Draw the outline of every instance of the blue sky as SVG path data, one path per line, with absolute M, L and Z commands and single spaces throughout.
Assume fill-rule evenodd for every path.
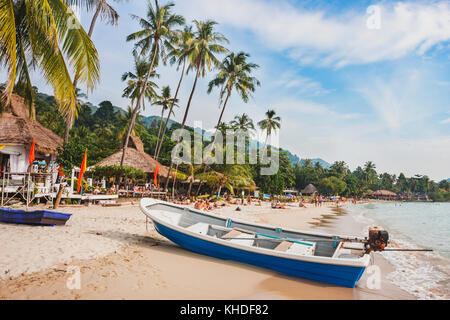
M 262 84 L 248 104 L 243 103 L 237 96 L 232 97 L 225 115 L 226 122 L 242 112 L 248 113 L 255 122 L 260 120 L 268 108 L 275 109 L 282 119 L 282 128 L 279 134 L 280 146 L 288 149 L 302 158 L 322 158 L 329 162 L 345 160 L 352 170 L 370 159 L 376 163 L 378 171 L 399 174 L 402 170 L 406 175 L 425 174 L 436 180 L 450 177 L 450 4 L 444 1 L 349 1 L 247 0 L 177 0 L 175 11 L 190 20 L 215 19 L 219 24 L 218 29 L 230 39 L 229 48 L 234 51 L 242 50 L 251 54 L 251 60 L 261 66 L 256 75 Z M 125 41 L 125 36 L 139 29 L 137 22 L 130 18 L 129 13 L 144 16 L 146 11 L 146 0 L 131 0 L 123 3 L 111 3 L 120 14 L 119 27 L 114 27 L 98 22 L 93 37 L 101 58 L 102 82 L 89 98 L 94 104 L 109 99 L 115 104 L 125 108 L 129 102 L 121 96 L 124 85 L 120 79 L 120 75 L 132 67 L 132 44 Z M 219 115 L 217 91 L 209 95 L 205 91 L 213 73 L 199 82 L 188 122 L 203 121 L 204 127 L 213 127 Z M 179 75 L 173 67 L 159 68 L 161 85 L 176 86 Z M 181 108 L 176 117 L 180 121 L 193 80 L 191 74 L 184 83 L 181 94 Z M 81 23 L 88 28 L 92 13 L 81 12 Z M 150 106 L 143 114 L 160 114 L 158 109 Z M 35 75 L 35 81 L 45 92 L 51 90 L 40 84 L 39 76 Z M 375 28 L 368 26 L 368 21 L 378 23 Z

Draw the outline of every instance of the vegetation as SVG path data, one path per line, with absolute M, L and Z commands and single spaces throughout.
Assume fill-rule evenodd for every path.
M 194 136 L 194 130 L 186 125 L 199 79 L 211 72 L 217 72 L 206 89 L 209 94 L 218 87 L 220 112 L 216 129 L 224 134 L 228 128 L 244 130 L 253 136 L 256 126 L 247 114 L 236 115 L 230 123 L 222 122 L 231 94 L 237 93 L 246 103 L 260 84 L 252 74 L 259 66 L 248 61 L 250 54 L 243 52 L 231 52 L 225 46 L 229 40 L 216 30 L 217 22 L 210 20 L 194 20 L 187 26 L 184 17 L 173 12 L 175 7 L 172 2 L 162 5 L 157 0 L 149 1 L 145 17 L 131 15 L 139 24 L 139 29 L 126 38 L 134 43 L 134 68 L 121 76 L 124 83 L 123 96 L 131 100 L 126 109 L 113 106 L 110 101 L 103 101 L 97 107 L 84 100 L 86 96 L 76 87 L 78 83 L 86 85 L 87 91 L 92 90 L 99 81 L 99 58 L 91 37 L 98 17 L 110 24 L 117 25 L 119 16 L 107 0 L 84 1 L 78 0 L 5 0 L 0 7 L 0 63 L 7 68 L 8 82 L 2 87 L 7 103 L 12 91 L 24 97 L 39 122 L 65 139 L 64 147 L 60 149 L 57 161 L 67 170 L 81 163 L 84 151 L 88 148 L 88 167 L 123 148 L 122 165 L 126 156 L 125 151 L 131 135 L 140 136 L 146 152 L 152 155 L 180 179 L 188 179 L 189 183 L 188 194 L 192 192 L 192 184 L 195 179 L 203 180 L 209 193 L 219 193 L 225 189 L 232 193 L 238 190 L 259 190 L 264 193 L 281 194 L 286 188 L 294 187 L 300 190 L 313 183 L 321 193 L 363 197 L 375 190 L 388 190 L 405 195 L 422 194 L 435 201 L 450 201 L 450 182 L 445 180 L 437 183 L 424 176 L 418 175 L 408 178 L 403 174 L 377 173 L 375 164 L 370 161 L 352 171 L 344 161 L 337 161 L 329 168 L 324 168 L 318 163 L 306 160 L 293 166 L 287 151 L 270 148 L 269 152 L 279 152 L 279 169 L 276 174 L 268 176 L 261 175 L 260 170 L 264 165 L 259 161 L 255 164 L 249 164 L 248 154 L 244 164 L 230 165 L 219 164 L 205 165 L 183 164 L 173 167 L 171 152 L 177 142 L 170 139 L 175 129 L 187 129 Z M 264 148 L 268 146 L 269 138 L 281 128 L 281 119 L 272 108 L 256 124 L 265 134 Z M 168 85 L 158 85 L 158 68 L 167 63 L 174 65 L 180 74 L 174 95 Z M 142 177 L 142 173 L 126 166 L 95 168 L 95 174 L 104 177 Z M 75 3 L 95 12 L 89 30 L 85 32 L 68 6 Z M 53 96 L 42 94 L 30 82 L 29 67 L 39 69 L 53 89 Z M 139 113 L 147 104 L 161 109 L 161 119 L 154 125 L 146 126 Z M 187 101 L 179 101 L 178 97 L 184 77 L 194 74 L 192 87 Z M 169 120 L 179 106 L 184 108 L 183 120 L 168 127 Z M 238 153 L 236 145 L 232 155 L 236 160 Z M 254 142 L 247 138 L 246 149 Z M 195 194 L 201 192 L 201 182 Z M 167 120 L 163 119 L 167 111 Z

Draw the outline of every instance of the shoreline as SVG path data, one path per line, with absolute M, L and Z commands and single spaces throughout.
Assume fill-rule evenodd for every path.
M 386 221 L 375 216 L 369 215 L 369 211 L 360 204 L 357 210 L 352 210 L 351 214 L 365 229 L 370 225 L 378 225 L 382 226 L 389 232 L 391 240 L 390 247 L 395 248 L 432 248 L 435 252 L 390 252 L 386 251 L 379 254 L 395 268 L 388 276 L 389 280 L 397 286 L 412 295 L 417 299 L 426 300 L 449 299 L 450 279 L 449 257 L 444 255 L 439 250 L 441 249 L 421 245 L 416 239 L 411 239 L 400 230 L 395 228 Z M 380 202 L 382 210 L 380 211 L 391 213 L 398 209 L 397 204 L 395 204 L 395 208 L 386 207 L 386 203 Z M 379 211 L 381 208 L 374 208 Z
M 381 299 L 415 299 L 383 279 L 382 290 L 370 290 L 366 285 L 367 271 L 353 289 L 288 276 L 262 268 L 200 255 L 181 248 L 159 235 L 149 222 L 147 233 L 144 216 L 137 205 L 112 208 L 97 207 L 73 208 L 64 208 L 60 211 L 74 214 L 66 227 L 29 227 L 0 224 L 0 237 L 9 238 L 9 243 L 16 241 L 17 247 L 7 248 L 8 254 L 0 253 L 0 259 L 10 266 L 20 266 L 21 262 L 31 260 L 43 269 L 32 272 L 31 264 L 27 272 L 17 270 L 4 274 L 6 267 L 0 263 L 0 299 L 195 299 Z M 242 211 L 234 211 L 234 205 L 212 211 L 217 214 L 267 224 L 298 229 L 310 229 L 328 217 L 340 219 L 331 206 L 301 208 L 295 207 L 285 210 L 254 206 L 241 206 Z M 70 290 L 67 286 L 71 274 L 66 271 L 73 266 L 80 269 L 81 289 Z M 61 254 L 30 248 L 41 246 L 58 240 Z M 382 270 L 390 270 L 391 266 L 376 256 L 375 261 Z M 30 246 L 27 253 L 15 252 L 26 245 Z M 35 235 L 34 241 L 22 239 Z M 65 240 L 69 242 L 65 246 L 60 243 Z

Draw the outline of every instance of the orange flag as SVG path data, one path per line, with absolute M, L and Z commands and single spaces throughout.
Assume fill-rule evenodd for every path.
M 159 188 L 158 183 L 157 177 L 159 173 L 159 163 L 157 162 L 154 174 L 154 183 L 157 188 Z
M 85 152 L 81 166 L 78 179 L 78 183 L 77 194 L 78 192 L 79 194 L 82 183 L 82 179 L 83 175 L 86 170 L 87 154 L 87 147 L 85 151 Z
M 30 151 L 29 158 L 29 162 L 31 166 L 35 159 L 35 144 L 36 138 L 34 138 Z

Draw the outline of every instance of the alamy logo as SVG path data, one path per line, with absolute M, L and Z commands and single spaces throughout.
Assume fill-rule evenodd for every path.
M 366 21 L 366 25 L 368 29 L 373 30 L 377 30 L 381 29 L 381 10 L 380 6 L 374 5 L 372 5 L 367 8 L 366 12 L 369 16 Z
M 79 7 L 77 6 L 69 6 L 67 9 L 67 13 L 69 16 L 67 23 L 68 30 L 69 29 L 81 29 L 82 27 L 80 23 L 81 16 L 81 12 Z
M 375 265 L 370 265 L 372 266 L 367 267 L 366 271 L 369 276 L 367 277 L 366 284 L 367 288 L 373 290 L 380 290 L 381 288 L 381 270 L 379 266 Z
M 66 282 L 66 285 L 67 289 L 72 290 L 80 290 L 81 288 L 81 275 L 80 268 L 77 266 L 69 266 L 66 271 L 69 276 Z

